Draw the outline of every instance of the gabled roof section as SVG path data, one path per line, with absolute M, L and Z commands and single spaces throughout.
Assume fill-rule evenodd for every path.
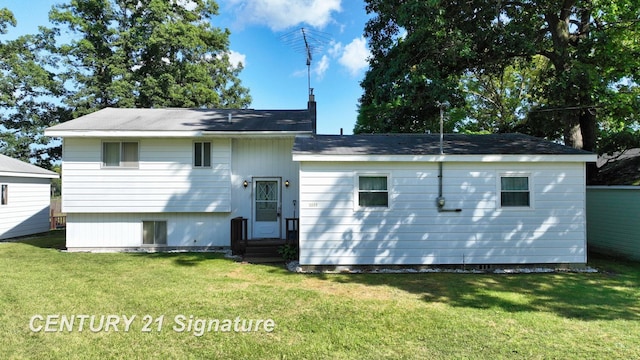
M 21 177 L 29 177 L 52 178 L 57 178 L 60 176 L 56 173 L 28 163 L 0 154 L 0 176 Z
M 342 159 L 357 160 L 366 157 L 370 160 L 389 161 L 415 160 L 438 161 L 529 161 L 552 155 L 561 156 L 572 161 L 595 161 L 596 155 L 592 153 L 522 134 L 495 134 L 481 135 L 445 134 L 443 144 L 443 154 L 440 153 L 440 134 L 374 134 L 372 135 L 351 135 L 347 136 L 333 135 L 321 135 L 306 138 L 300 137 L 296 139 L 293 150 L 294 160 L 303 161 L 325 157 L 334 161 Z
M 46 135 L 51 136 L 130 136 L 153 136 L 190 136 L 210 134 L 227 134 L 256 133 L 297 134 L 312 133 L 312 118 L 308 110 L 259 110 L 237 109 L 188 109 L 176 108 L 154 109 L 107 108 L 52 127 L 46 130 Z

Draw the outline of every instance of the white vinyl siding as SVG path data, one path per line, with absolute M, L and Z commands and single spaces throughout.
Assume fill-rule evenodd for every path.
M 0 176 L 0 183 L 5 190 L 5 200 L 3 205 L 0 205 L 0 239 L 10 238 L 48 231 L 49 227 L 50 191 L 50 178 L 26 178 L 20 177 Z
M 141 139 L 137 142 L 139 149 L 139 162 L 137 168 L 123 171 L 119 168 L 102 167 L 100 154 L 103 143 L 98 139 L 65 138 L 64 143 L 64 157 L 62 178 L 63 190 L 63 212 L 112 213 L 199 212 L 229 212 L 231 200 L 231 168 L 230 164 L 231 152 L 230 139 L 220 139 L 212 142 L 211 155 L 212 167 L 204 169 L 193 169 L 193 139 Z
M 97 139 L 66 138 L 64 142 L 63 183 L 63 209 L 67 214 L 67 247 L 72 251 L 97 250 L 112 251 L 143 248 L 143 222 L 161 220 L 167 223 L 166 247 L 211 247 L 230 246 L 230 219 L 237 216 L 252 219 L 252 186 L 245 188 L 241 185 L 245 179 L 251 183 L 256 177 L 279 177 L 290 182 L 290 187 L 282 187 L 282 217 L 292 217 L 297 209 L 292 202 L 298 199 L 298 164 L 291 160 L 293 137 L 272 139 L 233 139 L 211 138 L 211 168 L 194 168 L 194 142 L 203 142 L 194 138 L 176 139 L 157 138 L 139 140 L 140 157 L 139 168 L 126 170 L 101 168 L 100 152 L 101 141 Z
M 436 201 L 438 194 L 438 165 L 431 162 L 350 162 L 338 163 L 302 162 L 300 174 L 300 263 L 304 265 L 471 264 L 558 263 L 582 263 L 586 262 L 584 163 L 445 163 L 443 173 L 443 193 L 449 208 L 462 208 L 461 212 L 438 212 Z M 389 172 L 390 207 L 380 211 L 362 213 L 354 210 L 353 175 L 366 172 Z M 526 173 L 532 178 L 530 192 L 535 198 L 535 208 L 500 208 L 499 174 L 511 172 Z
M 232 200 L 232 207 L 235 211 L 234 216 L 241 216 L 250 220 L 255 220 L 252 201 L 252 192 L 253 186 L 252 181 L 257 178 L 281 178 L 281 184 L 289 179 L 290 185 L 281 187 L 281 207 L 282 220 L 299 215 L 298 204 L 294 206 L 293 201 L 298 199 L 298 192 L 300 183 L 298 179 L 299 165 L 292 160 L 291 150 L 293 145 L 293 137 L 288 138 L 268 139 L 233 139 L 232 166 L 233 170 L 232 185 L 234 196 Z M 286 221 L 281 221 L 281 234 L 285 233 Z M 249 234 L 253 234 L 252 221 L 249 221 Z M 248 187 L 244 188 L 243 183 L 246 179 Z M 353 180 L 350 187 L 353 192 Z
M 230 219 L 229 214 L 221 213 L 156 213 L 152 214 L 138 213 L 96 213 L 90 214 L 73 213 L 67 214 L 66 247 L 71 251 L 97 250 L 102 251 L 113 251 L 144 248 L 148 246 L 143 244 L 143 222 L 154 222 L 158 219 L 166 223 L 166 246 L 179 248 L 192 247 L 214 247 L 229 246 L 230 230 L 229 223 Z

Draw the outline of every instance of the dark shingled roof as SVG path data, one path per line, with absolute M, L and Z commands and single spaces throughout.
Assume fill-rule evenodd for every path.
M 293 149 L 293 154 L 349 155 L 440 155 L 440 134 L 375 134 L 373 135 L 318 135 L 314 137 L 297 137 Z M 491 154 L 516 155 L 550 154 L 565 155 L 583 155 L 592 153 L 522 134 L 497 134 L 479 135 L 445 134 L 443 145 L 444 153 L 450 155 L 487 155 Z
M 183 109 L 179 108 L 151 109 L 106 108 L 47 129 L 53 131 L 199 131 L 224 132 L 312 132 L 312 120 L 311 113 L 307 110 L 259 110 L 237 109 Z M 231 121 L 228 120 L 231 113 Z

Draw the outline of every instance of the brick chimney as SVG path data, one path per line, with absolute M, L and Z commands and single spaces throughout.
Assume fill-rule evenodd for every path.
M 310 115 L 312 124 L 312 131 L 313 135 L 316 135 L 317 129 L 317 121 L 316 106 L 315 97 L 313 93 L 313 88 L 309 88 L 309 92 L 308 111 Z

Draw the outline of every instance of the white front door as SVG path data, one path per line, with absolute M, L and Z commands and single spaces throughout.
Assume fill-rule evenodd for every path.
M 279 178 L 256 178 L 253 182 L 254 184 L 253 195 L 253 239 L 268 238 L 280 238 L 281 220 L 281 182 Z

